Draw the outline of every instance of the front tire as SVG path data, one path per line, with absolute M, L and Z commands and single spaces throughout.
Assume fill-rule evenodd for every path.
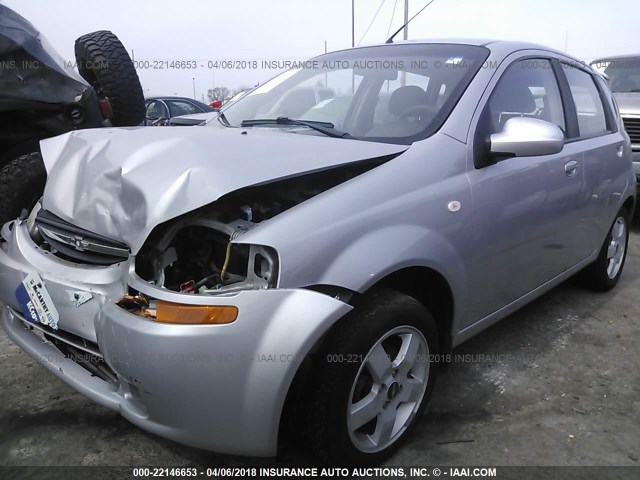
M 341 465 L 371 465 L 380 463 L 394 453 L 411 432 L 423 412 L 432 391 L 436 375 L 436 364 L 431 362 L 432 356 L 438 353 L 438 338 L 435 322 L 426 308 L 412 297 L 389 290 L 379 290 L 366 297 L 358 308 L 329 334 L 315 365 L 315 371 L 310 377 L 306 403 L 306 424 L 305 441 L 314 454 L 326 463 Z
M 598 257 L 596 261 L 587 267 L 579 274 L 578 279 L 583 286 L 592 290 L 604 292 L 611 290 L 618 282 L 622 272 L 626 258 L 628 243 L 630 216 L 628 211 L 622 207 L 613 223 L 602 246 Z

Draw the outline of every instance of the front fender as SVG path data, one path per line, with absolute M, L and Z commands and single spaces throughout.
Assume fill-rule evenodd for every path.
M 343 287 L 359 292 L 363 292 L 390 274 L 407 267 L 427 267 L 435 270 L 443 276 L 458 296 L 464 296 L 467 276 L 466 270 L 457 249 L 441 234 L 416 225 L 391 225 L 367 232 L 342 249 L 338 255 L 329 260 L 323 271 L 318 277 L 318 283 Z

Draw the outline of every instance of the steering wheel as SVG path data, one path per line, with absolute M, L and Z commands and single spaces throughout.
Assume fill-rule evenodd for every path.
M 151 126 L 166 126 L 168 123 L 169 119 L 160 117 L 161 118 L 152 119 L 151 124 Z

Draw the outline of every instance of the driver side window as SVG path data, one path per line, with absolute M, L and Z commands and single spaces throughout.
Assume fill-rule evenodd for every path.
M 509 66 L 500 79 L 489 100 L 487 107 L 491 126 L 489 134 L 501 132 L 507 120 L 514 117 L 524 117 L 535 118 L 555 124 L 566 134 L 566 123 L 558 84 L 550 61 L 545 59 L 528 59 L 515 62 Z

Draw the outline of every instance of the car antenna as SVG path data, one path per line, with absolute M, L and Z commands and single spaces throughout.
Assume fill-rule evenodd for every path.
M 409 23 L 419 15 L 436 0 L 431 0 L 420 10 L 412 17 L 399 29 L 392 35 L 387 39 L 385 43 L 389 44 L 393 43 L 393 40 L 395 36 L 408 26 Z

